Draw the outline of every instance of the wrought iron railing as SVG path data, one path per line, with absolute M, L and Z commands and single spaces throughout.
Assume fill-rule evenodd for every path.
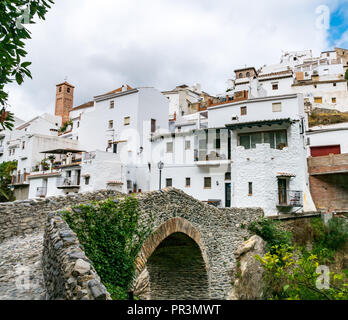
M 65 177 L 57 179 L 57 187 L 64 187 L 79 186 L 80 184 L 80 180 L 78 176 L 73 176 L 71 177 Z
M 279 190 L 279 206 L 299 207 L 303 207 L 303 193 L 302 191 L 284 190 Z

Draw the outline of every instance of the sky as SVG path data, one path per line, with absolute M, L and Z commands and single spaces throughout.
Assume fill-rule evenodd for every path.
M 234 76 L 233 70 L 246 66 L 253 66 L 258 69 L 264 65 L 279 63 L 282 51 L 294 51 L 312 49 L 315 55 L 338 46 L 348 49 L 348 0 L 232 0 L 97 0 L 57 0 L 46 16 L 46 21 L 38 20 L 36 24 L 28 26 L 32 34 L 32 39 L 26 42 L 27 60 L 32 62 L 31 69 L 33 80 L 27 78 L 21 86 L 14 84 L 7 86 L 11 108 L 17 117 L 27 120 L 45 112 L 54 113 L 55 95 L 55 85 L 66 80 L 75 86 L 74 106 L 93 100 L 94 96 L 108 92 L 128 83 L 132 87 L 152 86 L 160 90 L 170 90 L 178 85 L 200 83 L 203 90 L 211 94 L 222 93 L 226 88 L 228 79 Z

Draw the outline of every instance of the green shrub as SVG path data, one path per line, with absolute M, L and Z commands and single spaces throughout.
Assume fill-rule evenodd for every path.
M 281 230 L 277 222 L 273 220 L 264 218 L 260 218 L 260 219 L 251 223 L 248 227 L 249 231 L 259 236 L 267 242 L 267 248 L 270 250 L 273 246 L 285 244 L 287 245 L 291 245 L 292 237 L 292 233 L 288 231 Z
M 301 253 L 302 249 L 285 245 L 280 246 L 274 246 L 271 251 L 267 253 L 264 257 L 256 256 L 256 258 L 261 264 L 265 272 L 263 278 L 265 283 L 264 294 L 264 298 L 272 300 L 348 300 L 348 284 L 346 275 L 343 273 L 339 274 L 329 273 L 329 288 L 320 288 L 317 283 L 320 273 L 317 273 L 319 265 L 319 260 L 317 256 L 311 253 L 305 254 Z
M 330 218 L 328 225 L 325 242 L 328 248 L 329 248 L 336 251 L 344 247 L 344 246 L 348 240 L 348 224 L 346 220 L 346 219 L 335 217 L 331 219 Z
M 320 262 L 326 264 L 331 262 L 334 258 L 335 254 L 338 250 L 342 249 L 348 240 L 348 223 L 342 218 L 335 217 L 329 220 L 328 226 L 325 226 L 321 218 L 316 218 L 311 220 L 311 224 L 313 229 L 313 247 L 312 252 L 319 257 Z
M 135 272 L 135 261 L 143 243 L 151 232 L 151 226 L 146 226 L 140 222 L 139 217 L 138 204 L 136 199 L 132 197 L 128 197 L 123 201 L 113 200 L 109 200 L 91 205 L 80 205 L 73 208 L 72 212 L 64 212 L 63 217 L 78 237 L 80 242 L 105 286 L 115 300 L 127 299 L 127 293 L 132 283 Z

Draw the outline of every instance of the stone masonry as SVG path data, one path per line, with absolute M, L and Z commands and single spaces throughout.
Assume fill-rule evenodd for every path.
M 141 217 L 145 223 L 153 225 L 153 233 L 145 242 L 135 264 L 139 274 L 146 269 L 149 280 L 150 299 L 227 299 L 235 278 L 235 261 L 234 251 L 250 236 L 246 226 L 264 213 L 260 208 L 242 209 L 219 209 L 199 201 L 176 189 L 167 189 L 160 191 L 151 192 L 137 195 Z M 76 236 L 60 216 L 59 211 L 82 203 L 126 196 L 114 191 L 101 191 L 94 193 L 79 194 L 72 196 L 18 202 L 0 205 L 0 246 L 10 249 L 12 239 L 29 237 L 30 247 L 43 252 L 43 256 L 36 253 L 31 260 L 24 257 L 21 247 L 15 247 L 9 255 L 23 255 L 23 265 L 34 269 L 33 277 L 40 283 L 31 299 L 41 299 L 44 294 L 47 299 L 106 299 L 110 298 L 89 260 L 85 255 Z M 17 294 L 15 289 L 9 289 L 10 276 L 0 279 L 1 297 L 11 299 Z M 42 233 L 45 225 L 44 248 Z M 4 266 L 11 273 L 10 266 Z

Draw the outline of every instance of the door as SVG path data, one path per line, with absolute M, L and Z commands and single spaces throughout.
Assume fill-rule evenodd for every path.
M 231 183 L 226 183 L 225 186 L 225 207 L 227 208 L 231 207 Z
M 341 154 L 341 146 L 339 145 L 332 145 L 330 146 L 325 146 L 315 147 L 311 147 L 311 155 L 312 157 L 327 156 L 330 154 Z
M 279 203 L 281 205 L 287 205 L 287 180 L 285 179 L 278 179 L 278 185 Z

